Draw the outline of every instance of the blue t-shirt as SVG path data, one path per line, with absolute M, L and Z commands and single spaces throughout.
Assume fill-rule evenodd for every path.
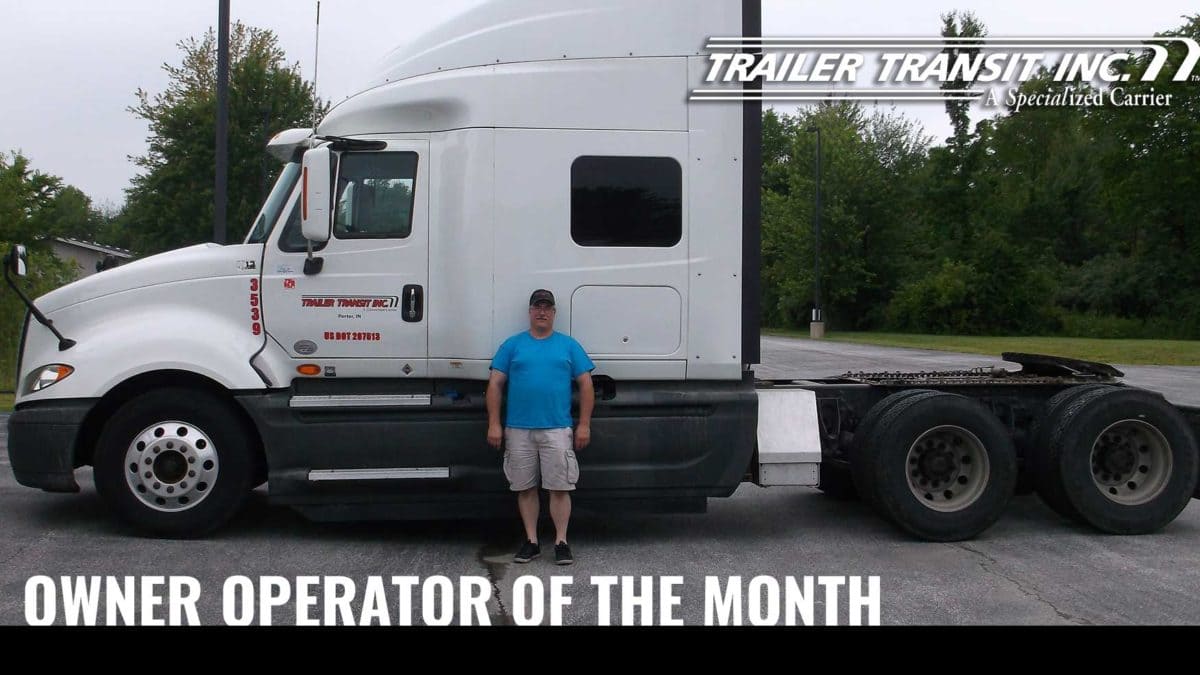
M 491 368 L 505 374 L 508 382 L 506 426 L 524 429 L 546 429 L 571 427 L 571 383 L 575 378 L 594 369 L 594 364 L 579 343 L 570 336 L 556 332 L 543 339 L 537 339 L 526 331 L 509 337 L 499 348 L 492 361 Z

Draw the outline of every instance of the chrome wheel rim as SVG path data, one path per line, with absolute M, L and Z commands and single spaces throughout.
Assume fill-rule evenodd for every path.
M 124 473 L 129 490 L 144 505 L 159 512 L 179 512 L 194 508 L 208 496 L 218 477 L 219 462 L 215 446 L 208 435 L 194 425 L 176 420 L 167 420 L 148 426 L 131 441 L 126 452 Z
M 906 459 L 905 471 L 910 490 L 920 503 L 932 510 L 942 512 L 955 512 L 966 508 L 979 499 L 986 489 L 990 475 L 990 464 L 985 447 L 975 434 L 964 428 L 952 425 L 943 425 L 926 430 L 911 446 Z
M 1173 463 L 1170 443 L 1156 427 L 1142 420 L 1126 419 L 1112 424 L 1099 434 L 1092 446 L 1090 456 L 1090 468 L 1093 481 L 1099 491 L 1112 502 L 1127 506 L 1136 506 L 1153 500 L 1166 488 L 1172 473 Z

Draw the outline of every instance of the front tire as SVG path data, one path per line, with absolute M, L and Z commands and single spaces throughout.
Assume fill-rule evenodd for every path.
M 106 424 L 98 440 L 94 461 L 94 478 L 98 493 L 122 520 L 151 535 L 184 538 L 204 535 L 223 525 L 239 511 L 253 487 L 255 470 L 254 453 L 248 430 L 231 403 L 210 392 L 184 388 L 164 388 L 143 393 L 121 406 Z

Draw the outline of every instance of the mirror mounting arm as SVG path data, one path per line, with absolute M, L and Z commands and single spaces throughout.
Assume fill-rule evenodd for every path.
M 312 276 L 320 273 L 323 269 L 324 257 L 315 257 L 313 254 L 313 242 L 307 239 L 307 256 L 304 262 L 303 269 L 303 273 L 307 276 Z
M 66 338 L 61 333 L 45 315 L 35 306 L 33 302 L 15 282 L 9 269 L 17 263 L 14 259 L 10 265 L 10 259 L 16 255 L 15 250 L 4 259 L 4 276 L 7 283 L 17 294 L 28 309 L 31 315 L 41 324 L 50 330 L 59 340 L 59 351 L 65 351 L 76 345 L 76 341 Z

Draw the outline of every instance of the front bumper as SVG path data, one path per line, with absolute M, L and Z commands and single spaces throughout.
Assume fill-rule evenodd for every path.
M 95 400 L 53 400 L 27 404 L 12 413 L 8 421 L 8 455 L 15 478 L 19 484 L 52 492 L 78 492 L 80 488 L 74 479 L 76 439 L 85 417 L 95 404 Z

